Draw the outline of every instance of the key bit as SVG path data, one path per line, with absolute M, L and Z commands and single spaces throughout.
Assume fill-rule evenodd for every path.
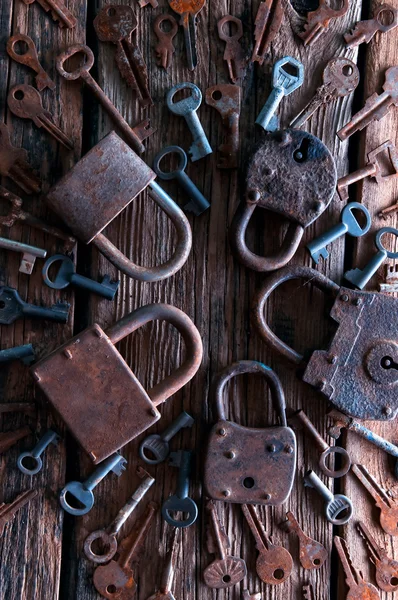
M 224 59 L 227 63 L 230 80 L 235 83 L 246 75 L 246 57 L 243 49 L 239 41 L 243 36 L 243 26 L 241 20 L 231 15 L 227 15 L 218 21 L 217 25 L 219 38 L 226 43 L 224 55 Z M 232 24 L 231 29 L 235 26 L 236 30 L 235 33 L 228 33 L 229 24 Z
M 313 589 L 312 584 L 304 584 L 302 587 L 302 596 L 303 600 L 315 600 L 314 590 Z
M 26 150 L 12 146 L 10 139 L 10 132 L 8 126 L 4 123 L 0 121 L 0 175 L 9 177 L 15 183 L 27 194 L 38 193 L 41 188 L 41 182 L 28 162 L 28 154 Z
M 171 591 L 176 567 L 179 548 L 179 531 L 177 527 L 171 535 L 170 548 L 164 569 L 163 570 L 161 583 L 158 591 L 147 599 L 149 600 L 175 600 L 175 597 Z
M 318 9 L 308 13 L 306 23 L 303 32 L 297 34 L 304 41 L 304 45 L 309 46 L 316 42 L 328 28 L 331 20 L 345 15 L 349 6 L 349 0 L 344 0 L 340 9 L 335 10 L 328 4 L 326 0 L 320 0 Z
M 16 360 L 20 360 L 26 365 L 30 365 L 36 358 L 35 352 L 32 344 L 26 344 L 24 345 L 18 346 L 6 349 L 0 350 L 0 365 L 6 363 Z
M 196 31 L 196 17 L 206 4 L 206 0 L 168 0 L 170 6 L 173 11 L 180 15 L 180 24 L 183 28 L 188 68 L 191 72 L 196 68 L 197 64 Z
M 20 440 L 32 434 L 30 427 L 26 426 L 16 430 L 8 432 L 0 433 L 0 454 L 2 454 L 13 446 Z
M 22 300 L 17 290 L 3 285 L 0 289 L 0 324 L 4 325 L 8 325 L 12 323 L 16 320 L 23 317 L 32 318 L 39 318 L 60 323 L 66 323 L 68 319 L 70 304 L 66 303 L 57 303 L 50 308 L 42 307 L 27 303 Z
M 73 28 L 77 25 L 77 20 L 74 16 L 68 9 L 65 5 L 62 0 L 37 0 L 37 1 L 45 11 L 50 13 L 54 21 L 58 22 L 59 27 L 62 28 L 66 27 L 69 28 Z M 36 0 L 22 0 L 27 5 L 31 4 Z
M 306 535 L 300 526 L 296 518 L 291 511 L 286 514 L 287 520 L 282 523 L 282 527 L 288 531 L 296 534 L 299 540 L 299 557 L 302 567 L 306 569 L 318 569 L 322 567 L 328 557 L 328 552 L 322 544 Z
M 279 31 L 284 13 L 284 10 L 282 0 L 266 0 L 260 3 L 255 20 L 255 33 L 254 31 L 255 42 L 253 52 L 251 59 L 252 62 L 258 62 L 261 66 L 265 60 L 265 56 L 272 42 Z
M 32 500 L 38 496 L 38 490 L 28 490 L 20 494 L 10 503 L 6 504 L 4 503 L 0 504 L 0 536 L 4 533 L 4 529 L 6 524 L 10 522 L 15 516 L 18 511 L 25 506 Z
M 240 143 L 239 134 L 239 121 L 241 109 L 241 102 L 242 88 L 236 85 L 226 84 L 221 84 L 210 87 L 206 90 L 205 99 L 206 104 L 217 110 L 221 116 L 223 125 L 224 139 L 218 150 L 217 161 L 217 167 L 221 169 L 232 169 L 237 168 L 238 164 L 239 148 Z
M 357 524 L 357 528 L 361 536 L 364 540 L 368 549 L 371 562 L 375 565 L 376 571 L 376 582 L 379 588 L 386 592 L 395 592 L 398 588 L 398 561 L 395 560 L 389 557 L 385 549 L 381 545 L 377 543 L 375 538 L 363 522 L 359 521 Z
M 383 530 L 388 534 L 392 536 L 398 535 L 398 503 L 392 498 L 390 498 L 364 466 L 360 464 L 353 464 L 352 471 L 360 482 L 374 499 L 376 505 L 380 510 L 380 524 Z
M 153 30 L 159 42 L 155 48 L 156 56 L 158 61 L 158 65 L 163 67 L 166 71 L 171 67 L 173 55 L 175 52 L 175 48 L 173 44 L 173 40 L 178 31 L 178 26 L 177 22 L 173 16 L 164 12 L 163 14 L 158 15 L 153 24 Z M 170 25 L 170 31 L 164 31 L 161 26 L 163 22 L 168 22 Z
M 344 37 L 346 44 L 346 48 L 354 48 L 363 43 L 367 43 L 368 44 L 377 32 L 385 33 L 397 27 L 398 23 L 398 10 L 394 7 L 388 4 L 381 4 L 376 9 L 372 19 L 358 22 L 350 33 L 345 34 Z
M 33 41 L 29 36 L 22 34 L 17 34 L 9 38 L 6 48 L 9 56 L 18 63 L 25 65 L 34 70 L 37 74 L 35 79 L 38 90 L 41 91 L 46 88 L 54 90 L 56 86 L 41 65 L 38 58 L 36 47 Z M 17 51 L 18 45 L 22 46 L 22 51 Z
M 348 600 L 352 599 L 365 600 L 379 600 L 380 596 L 375 586 L 365 581 L 360 571 L 354 567 L 345 541 L 342 537 L 334 536 L 334 544 L 338 553 L 346 577 L 345 581 L 350 590 L 346 597 Z

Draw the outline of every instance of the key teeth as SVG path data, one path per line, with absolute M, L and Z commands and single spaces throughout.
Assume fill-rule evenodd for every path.
M 112 468 L 112 472 L 113 472 L 119 477 L 121 476 L 126 469 L 127 460 L 123 457 L 121 457 L 119 462 Z
M 181 462 L 181 458 L 182 454 L 181 450 L 178 451 L 169 453 L 169 466 L 178 467 L 180 466 Z

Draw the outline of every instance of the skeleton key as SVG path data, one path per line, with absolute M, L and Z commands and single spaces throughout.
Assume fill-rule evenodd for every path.
M 171 591 L 172 587 L 179 548 L 178 539 L 179 531 L 177 527 L 173 532 L 171 537 L 170 548 L 165 567 L 163 570 L 161 582 L 159 589 L 156 593 L 150 596 L 147 600 L 175 600 L 175 597 Z
M 210 87 L 206 90 L 205 99 L 206 104 L 213 107 L 218 111 L 222 118 L 224 133 L 224 140 L 218 149 L 218 158 L 217 167 L 223 169 L 237 168 L 238 164 L 239 146 L 239 121 L 241 106 L 241 98 L 242 90 L 239 86 L 228 84 L 221 84 Z
M 1 455 L 22 439 L 28 436 L 32 433 L 31 429 L 27 426 L 15 430 L 3 433 L 0 433 L 0 453 Z
M 398 505 L 394 499 L 389 497 L 385 491 L 380 486 L 363 465 L 357 464 L 352 465 L 352 471 L 365 488 L 373 498 L 377 507 L 380 509 L 380 524 L 383 530 L 388 534 L 392 536 L 398 535 Z
M 168 0 L 172 10 L 181 16 L 180 23 L 183 28 L 188 66 L 189 71 L 193 71 L 197 65 L 196 29 L 196 19 L 197 15 L 203 8 L 207 0 Z
M 244 560 L 227 554 L 230 547 L 230 541 L 224 527 L 221 524 L 216 511 L 216 507 L 214 501 L 210 500 L 206 507 L 210 518 L 211 524 L 207 530 L 207 540 L 208 552 L 219 556 L 211 564 L 206 567 L 203 573 L 204 582 L 208 587 L 216 589 L 224 589 L 235 585 L 241 581 L 247 574 L 246 564 Z
M 192 452 L 179 450 L 181 451 L 170 453 L 169 465 L 179 468 L 177 490 L 175 494 L 171 495 L 163 504 L 161 509 L 164 520 L 170 525 L 176 527 L 181 527 L 185 528 L 190 526 L 196 521 L 198 514 L 198 509 L 196 503 L 188 495 L 189 491 L 190 473 L 191 468 Z M 182 514 L 182 520 L 178 520 L 172 516 L 173 512 Z
M 38 2 L 46 12 L 50 12 L 51 15 L 54 21 L 58 22 L 59 27 L 62 28 L 66 27 L 69 28 L 73 28 L 77 25 L 77 20 L 68 9 L 65 5 L 62 0 L 37 0 Z M 27 5 L 33 4 L 34 0 L 22 0 Z
M 398 66 L 387 69 L 385 76 L 385 81 L 383 87 L 383 93 L 379 95 L 374 93 L 366 100 L 365 105 L 359 112 L 355 114 L 349 122 L 341 129 L 337 133 L 338 137 L 343 141 L 347 139 L 356 132 L 360 131 L 369 125 L 373 121 L 380 121 L 383 117 L 387 115 L 392 106 L 397 106 L 398 102 Z
M 314 96 L 299 114 L 290 122 L 290 127 L 295 128 L 300 128 L 316 111 L 320 106 L 338 98 L 347 96 L 355 90 L 358 85 L 360 77 L 358 67 L 350 60 L 344 57 L 338 57 L 330 60 L 327 64 L 323 72 L 323 83 L 316 91 Z
M 345 15 L 349 6 L 349 0 L 343 0 L 343 3 L 340 9 L 335 10 L 330 7 L 325 0 L 320 0 L 318 8 L 314 11 L 308 13 L 307 18 L 307 22 L 304 27 L 304 31 L 297 34 L 304 42 L 305 47 L 313 44 L 319 39 L 329 26 L 331 20 Z
M 60 143 L 69 150 L 73 150 L 73 143 L 63 132 L 59 127 L 54 124 L 51 113 L 43 108 L 42 101 L 40 94 L 36 89 L 29 85 L 25 84 L 21 84 L 13 87 L 10 91 L 7 98 L 8 106 L 12 113 L 21 118 L 32 120 L 38 128 L 43 128 L 49 133 Z
M 255 34 L 254 32 L 255 42 L 251 62 L 257 62 L 261 65 L 263 64 L 267 50 L 279 31 L 284 13 L 284 8 L 281 0 L 266 0 L 260 3 L 255 20 Z
M 347 497 L 345 495 L 339 494 L 334 495 L 326 486 L 316 474 L 313 470 L 308 470 L 304 477 L 304 485 L 315 489 L 325 500 L 325 516 L 329 522 L 335 525 L 342 525 L 348 523 L 352 516 L 353 512 L 353 506 L 351 500 Z
M 130 564 L 137 561 L 143 544 L 145 541 L 158 507 L 155 502 L 150 502 L 147 507 L 143 517 L 135 524 L 133 529 L 129 535 L 122 540 L 117 549 L 118 559 L 97 567 L 93 576 L 93 582 L 96 589 L 105 599 L 130 600 L 135 596 L 137 585 L 134 579 L 134 574 Z
M 364 540 L 368 548 L 371 562 L 375 565 L 376 569 L 376 575 L 375 573 L 376 582 L 379 588 L 386 592 L 395 592 L 398 588 L 398 561 L 395 560 L 389 557 L 384 547 L 381 547 L 364 523 L 360 521 L 357 524 L 357 529 Z
M 27 194 L 38 193 L 42 187 L 39 179 L 28 162 L 28 154 L 26 150 L 12 146 L 10 139 L 10 131 L 5 123 L 0 122 L 0 176 L 7 176 L 11 179 Z
M 0 350 L 0 365 L 12 361 L 17 360 L 21 360 L 23 363 L 28 365 L 32 363 L 36 358 L 35 352 L 32 344 L 27 344 L 18 346 L 6 349 Z
M 272 543 L 272 539 L 267 535 L 255 509 L 253 505 L 242 504 L 241 506 L 243 513 L 255 539 L 256 543 L 256 547 L 259 553 L 256 563 L 256 573 L 263 582 L 275 585 L 283 583 L 290 577 L 293 565 L 293 561 L 289 552 L 281 546 L 277 546 Z
M 226 44 L 224 55 L 224 59 L 227 63 L 229 76 L 233 84 L 237 82 L 237 81 L 245 76 L 246 68 L 246 59 L 244 51 L 239 41 L 243 36 L 243 26 L 241 20 L 231 15 L 227 15 L 220 19 L 217 23 L 219 38 L 227 43 Z M 236 32 L 231 34 L 227 33 L 229 23 L 230 23 L 236 26 Z M 227 28 L 223 27 L 227 24 Z
M 158 65 L 163 67 L 167 71 L 171 65 L 173 55 L 175 52 L 175 48 L 173 44 L 173 40 L 178 31 L 178 24 L 174 17 L 169 14 L 166 13 L 158 15 L 153 24 L 153 30 L 158 39 L 159 42 L 155 48 L 156 55 L 158 61 Z M 160 25 L 164 22 L 170 22 L 170 31 L 164 31 Z
M 37 51 L 34 42 L 29 36 L 22 34 L 17 34 L 9 38 L 6 48 L 9 55 L 14 61 L 27 66 L 34 70 L 37 74 L 35 78 L 38 90 L 41 91 L 46 88 L 53 90 L 55 89 L 56 85 L 51 79 L 41 65 L 39 61 Z M 22 47 L 22 51 L 18 52 L 15 48 L 19 42 Z
M 148 74 L 146 65 L 142 54 L 137 44 L 136 33 L 138 22 L 133 10 L 130 6 L 111 4 L 102 8 L 94 20 L 94 27 L 100 41 L 113 42 L 117 47 L 115 59 L 118 69 L 130 88 L 137 91 L 139 103 L 143 107 L 148 107 L 153 105 L 148 86 Z
M 5 525 L 13 519 L 16 513 L 33 499 L 38 496 L 38 490 L 29 490 L 20 494 L 10 503 L 5 504 L 5 503 L 0 504 L 0 535 L 2 535 L 4 531 Z
M 352 561 L 345 541 L 342 537 L 334 536 L 334 544 L 337 550 L 345 575 L 345 580 L 350 590 L 346 596 L 346 600 L 352 600 L 356 599 L 361 600 L 377 600 L 381 598 L 375 586 L 365 581 L 360 571 L 353 566 Z
M 47 254 L 46 250 L 20 242 L 0 237 L 0 248 L 8 250 L 22 253 L 22 257 L 19 269 L 19 272 L 29 275 L 32 273 L 34 266 L 36 258 L 45 258 Z
M 60 437 L 57 433 L 50 429 L 49 429 L 31 451 L 24 452 L 19 455 L 17 462 L 17 468 L 23 473 L 32 476 L 40 472 L 42 468 L 42 461 L 41 456 L 50 444 L 57 446 L 60 439 Z
M 302 587 L 302 596 L 303 600 L 316 600 L 315 597 L 314 591 L 312 585 L 313 584 L 304 584 Z
M 385 33 L 397 27 L 398 25 L 398 10 L 394 7 L 388 4 L 381 4 L 376 9 L 372 19 L 358 22 L 350 33 L 345 34 L 344 37 L 346 44 L 346 48 L 354 48 L 363 43 L 369 43 L 376 33 L 377 32 Z M 387 22 L 382 22 L 385 17 Z
M 182 429 L 188 427 L 192 427 L 194 420 L 187 412 L 183 411 L 182 412 L 161 435 L 155 434 L 150 435 L 144 439 L 139 448 L 140 457 L 148 464 L 154 465 L 163 462 L 169 454 L 169 441 Z
M 32 318 L 39 318 L 65 324 L 68 319 L 70 304 L 66 303 L 58 303 L 49 308 L 35 305 L 24 302 L 21 298 L 16 289 L 6 286 L 0 286 L 0 324 L 7 325 L 11 324 L 16 320 L 23 317 Z
M 300 526 L 296 518 L 291 511 L 286 513 L 287 520 L 282 523 L 282 527 L 288 531 L 296 534 L 299 540 L 299 557 L 301 565 L 305 569 L 318 569 L 322 567 L 328 556 L 328 552 L 322 544 L 306 535 Z

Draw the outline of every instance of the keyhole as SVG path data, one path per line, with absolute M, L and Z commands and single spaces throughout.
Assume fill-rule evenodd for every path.
M 299 148 L 294 151 L 293 157 L 296 162 L 301 163 L 305 161 L 308 157 L 308 152 L 310 144 L 310 140 L 307 138 L 303 138 L 303 139 Z
M 382 368 L 387 369 L 398 369 L 398 365 L 390 356 L 386 356 L 382 358 L 380 363 Z

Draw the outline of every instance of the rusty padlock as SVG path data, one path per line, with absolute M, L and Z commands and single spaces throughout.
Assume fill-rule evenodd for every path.
M 157 407 L 190 381 L 199 368 L 202 357 L 202 341 L 197 329 L 191 320 L 184 312 L 173 306 L 165 304 L 150 304 L 139 308 L 121 319 L 105 331 L 97 324 L 92 325 L 34 365 L 30 371 L 37 385 L 44 393 L 52 406 L 65 422 L 76 439 L 96 465 L 154 424 L 161 416 Z M 175 326 L 184 339 L 186 346 L 186 358 L 181 366 L 148 391 L 144 389 L 114 345 L 119 341 L 152 320 L 164 320 Z
M 325 210 L 331 201 L 336 188 L 337 176 L 334 159 L 325 145 L 314 135 L 302 130 L 287 129 L 266 135 L 255 148 L 248 162 L 246 177 L 246 193 L 235 214 L 231 225 L 230 242 L 235 257 L 248 268 L 258 271 L 267 272 L 281 268 L 289 262 L 296 252 L 306 227 L 313 223 Z M 256 207 L 260 207 L 283 215 L 289 223 L 287 231 L 281 247 L 276 255 L 267 257 L 257 255 L 248 248 L 245 239 L 247 227 Z
M 183 266 L 189 255 L 192 243 L 192 235 L 190 225 L 184 213 L 166 192 L 154 181 L 156 174 L 145 163 L 115 132 L 111 132 L 87 153 L 60 181 L 51 188 L 46 198 L 49 205 L 64 221 L 78 239 L 87 244 L 93 243 L 106 258 L 125 274 L 138 280 L 150 282 L 161 280 L 171 276 Z M 143 267 L 137 265 L 129 259 L 102 233 L 103 229 L 147 187 L 151 197 L 167 215 L 175 226 L 178 240 L 174 256 L 165 263 L 155 267 Z
M 253 319 L 258 332 L 267 344 L 275 351 L 304 370 L 303 380 L 317 389 L 341 411 L 350 416 L 361 419 L 384 420 L 391 420 L 396 417 L 398 410 L 398 299 L 383 294 L 359 291 L 341 287 L 319 272 L 308 267 L 292 266 L 284 269 L 270 276 L 256 294 L 253 304 Z M 335 301 L 329 315 L 339 325 L 327 350 L 314 350 L 308 360 L 281 340 L 270 328 L 266 320 L 265 305 L 272 292 L 281 284 L 292 279 L 304 279 L 332 297 Z
M 287 500 L 291 492 L 296 470 L 296 438 L 292 429 L 287 426 L 284 394 L 280 380 L 271 368 L 257 361 L 239 361 L 224 369 L 217 377 L 215 384 L 215 402 L 218 421 L 211 430 L 205 459 L 204 480 L 207 495 L 213 499 L 242 504 L 279 505 Z M 270 388 L 275 410 L 278 414 L 280 425 L 261 429 L 245 427 L 226 419 L 224 404 L 224 393 L 226 384 L 231 378 L 244 373 L 257 373 L 264 376 Z

